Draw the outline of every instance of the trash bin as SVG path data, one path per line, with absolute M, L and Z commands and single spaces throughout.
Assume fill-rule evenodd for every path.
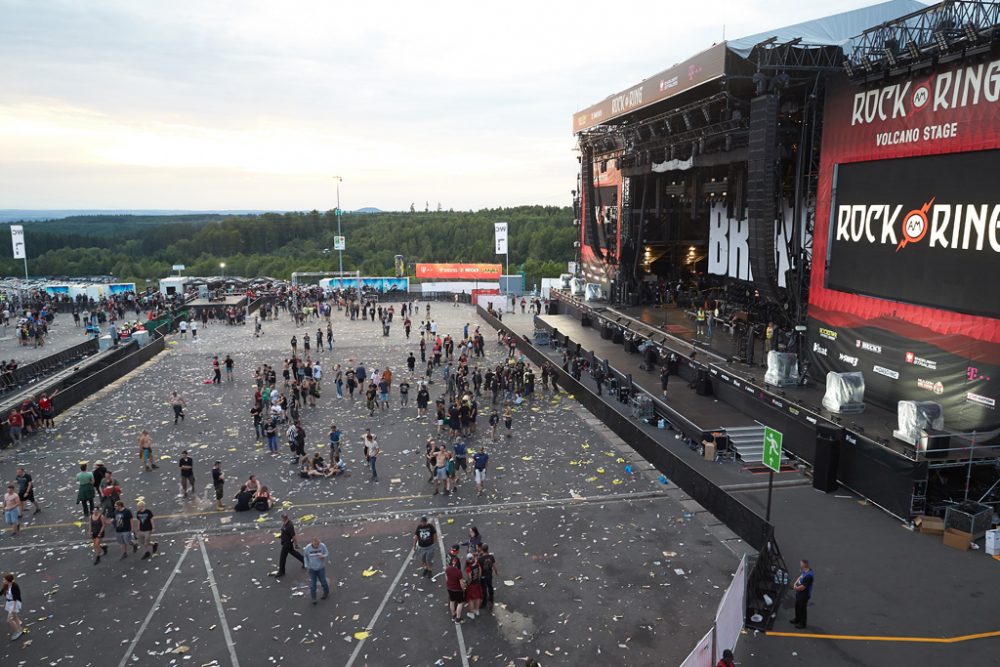
M 1000 529 L 994 529 L 986 531 L 986 539 L 985 550 L 988 555 L 993 556 L 1000 556 Z

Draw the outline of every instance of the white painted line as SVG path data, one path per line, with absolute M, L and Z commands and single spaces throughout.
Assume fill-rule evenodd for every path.
M 463 667 L 469 667 L 469 661 L 467 655 L 462 626 L 460 623 L 453 623 L 456 631 L 457 640 Z M 444 539 L 439 520 L 435 517 L 434 524 L 437 530 L 438 540 L 442 561 L 442 570 L 447 564 L 447 556 L 444 545 Z
M 414 549 L 411 547 L 390 587 L 387 591 L 380 604 L 376 610 L 366 629 L 369 633 L 374 627 L 385 607 L 390 597 L 396 588 L 410 561 L 414 554 Z M 359 656 L 364 645 L 367 639 L 367 637 L 358 641 L 345 667 L 351 667 Z
M 141 637 L 147 628 L 153 616 L 158 609 L 166 592 L 169 588 L 173 580 L 178 573 L 190 549 L 190 541 L 187 541 L 175 567 L 161 589 L 149 611 L 119 664 L 119 667 L 126 667 Z
M 235 649 L 235 645 L 231 635 L 230 629 L 224 611 L 219 593 L 217 584 L 211 564 L 207 554 L 207 549 L 202 535 L 198 535 L 198 540 L 204 561 L 210 585 L 220 620 L 224 636 L 230 656 L 233 667 L 239 667 L 239 663 Z

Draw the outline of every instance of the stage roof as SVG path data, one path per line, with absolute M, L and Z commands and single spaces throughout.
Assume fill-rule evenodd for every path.
M 913 0 L 888 0 L 890 1 L 810 21 L 771 30 L 734 40 L 717 44 L 685 61 L 646 79 L 637 85 L 613 95 L 598 103 L 575 114 L 573 118 L 573 132 L 578 133 L 664 100 L 725 75 L 727 51 L 745 60 L 756 44 L 775 36 L 779 43 L 801 38 L 801 47 L 841 46 L 846 53 L 850 51 L 854 38 L 870 28 L 926 8 L 924 3 Z
M 776 37 L 778 43 L 786 42 L 801 37 L 803 46 L 841 46 L 847 54 L 852 48 L 853 39 L 870 28 L 920 10 L 926 9 L 927 5 L 916 0 L 891 0 L 882 3 L 818 19 L 763 32 L 727 42 L 727 49 L 746 59 L 755 45 L 772 37 Z

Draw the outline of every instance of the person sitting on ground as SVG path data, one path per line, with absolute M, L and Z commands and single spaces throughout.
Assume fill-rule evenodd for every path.
M 346 465 L 341 459 L 339 455 L 335 455 L 333 463 L 330 469 L 329 477 L 334 477 L 344 475 L 346 472 Z
M 257 479 L 255 475 L 251 474 L 247 481 L 244 485 L 248 491 L 254 494 L 259 490 L 261 486 Z
M 235 501 L 234 511 L 249 511 L 251 508 L 251 504 L 254 494 L 253 492 L 248 490 L 247 485 L 242 484 L 240 490 L 234 497 Z
M 254 509 L 262 512 L 271 509 L 272 499 L 267 486 L 261 486 L 259 490 L 254 495 L 252 503 Z

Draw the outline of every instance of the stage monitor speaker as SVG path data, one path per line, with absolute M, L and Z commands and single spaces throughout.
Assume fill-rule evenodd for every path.
M 820 426 L 817 430 L 815 452 L 813 464 L 813 488 L 823 491 L 827 493 L 837 490 L 838 486 L 837 477 L 839 462 L 839 450 L 842 439 L 842 431 L 836 429 Z
M 779 95 L 774 92 L 751 98 L 748 144 L 747 211 L 749 227 L 748 243 L 750 264 L 755 285 L 765 299 L 775 299 L 777 295 L 777 268 L 775 246 L 777 203 L 776 185 L 777 181 Z
M 713 390 L 710 375 L 707 369 L 700 369 L 697 371 L 696 390 L 696 394 L 703 396 L 713 396 Z

